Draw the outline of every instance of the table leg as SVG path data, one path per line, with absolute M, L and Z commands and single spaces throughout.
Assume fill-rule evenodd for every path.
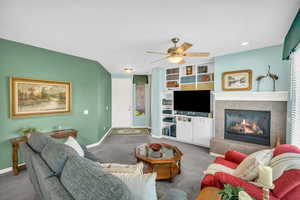
M 18 162 L 18 152 L 19 146 L 18 144 L 14 144 L 13 146 L 12 159 L 13 174 L 16 175 L 20 174 L 19 173 Z
M 179 169 L 178 174 L 181 174 L 181 158 L 178 162 L 178 167 Z

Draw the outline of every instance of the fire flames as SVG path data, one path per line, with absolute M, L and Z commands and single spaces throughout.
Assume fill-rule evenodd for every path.
M 256 122 L 251 122 L 247 120 L 243 119 L 242 121 L 238 122 L 237 122 L 232 126 L 230 127 L 231 131 L 238 133 L 249 134 L 263 135 L 263 131 Z

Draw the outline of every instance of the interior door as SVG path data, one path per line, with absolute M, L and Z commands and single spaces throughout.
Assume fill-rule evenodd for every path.
M 133 126 L 136 127 L 149 127 L 150 125 L 150 89 L 149 84 L 140 84 L 138 85 L 134 84 L 133 87 Z
M 130 78 L 112 78 L 112 126 L 115 127 L 131 127 L 132 125 L 132 79 Z

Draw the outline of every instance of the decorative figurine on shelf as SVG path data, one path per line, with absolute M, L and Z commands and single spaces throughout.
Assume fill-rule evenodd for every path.
M 257 182 L 263 189 L 263 200 L 268 200 L 270 199 L 269 194 L 269 190 L 274 188 L 273 180 L 272 169 L 271 167 L 265 166 L 264 167 L 260 167 L 259 172 L 259 177 L 257 181 Z
M 260 81 L 265 78 L 271 78 L 273 81 L 273 91 L 275 91 L 276 90 L 275 81 L 278 80 L 279 77 L 275 74 L 271 73 L 270 70 L 271 66 L 269 64 L 268 66 L 268 70 L 267 74 L 259 76 L 256 78 L 257 82 L 257 91 L 260 91 Z

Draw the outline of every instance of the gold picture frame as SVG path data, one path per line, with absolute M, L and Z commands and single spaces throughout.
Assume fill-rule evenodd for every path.
M 22 117 L 37 116 L 55 114 L 70 113 L 72 105 L 72 93 L 71 82 L 67 82 L 44 80 L 13 77 L 12 77 L 10 79 L 10 117 L 14 118 L 18 117 Z
M 223 72 L 222 75 L 222 89 L 225 91 L 238 91 L 251 90 L 252 88 L 252 70 L 239 70 L 237 71 Z

